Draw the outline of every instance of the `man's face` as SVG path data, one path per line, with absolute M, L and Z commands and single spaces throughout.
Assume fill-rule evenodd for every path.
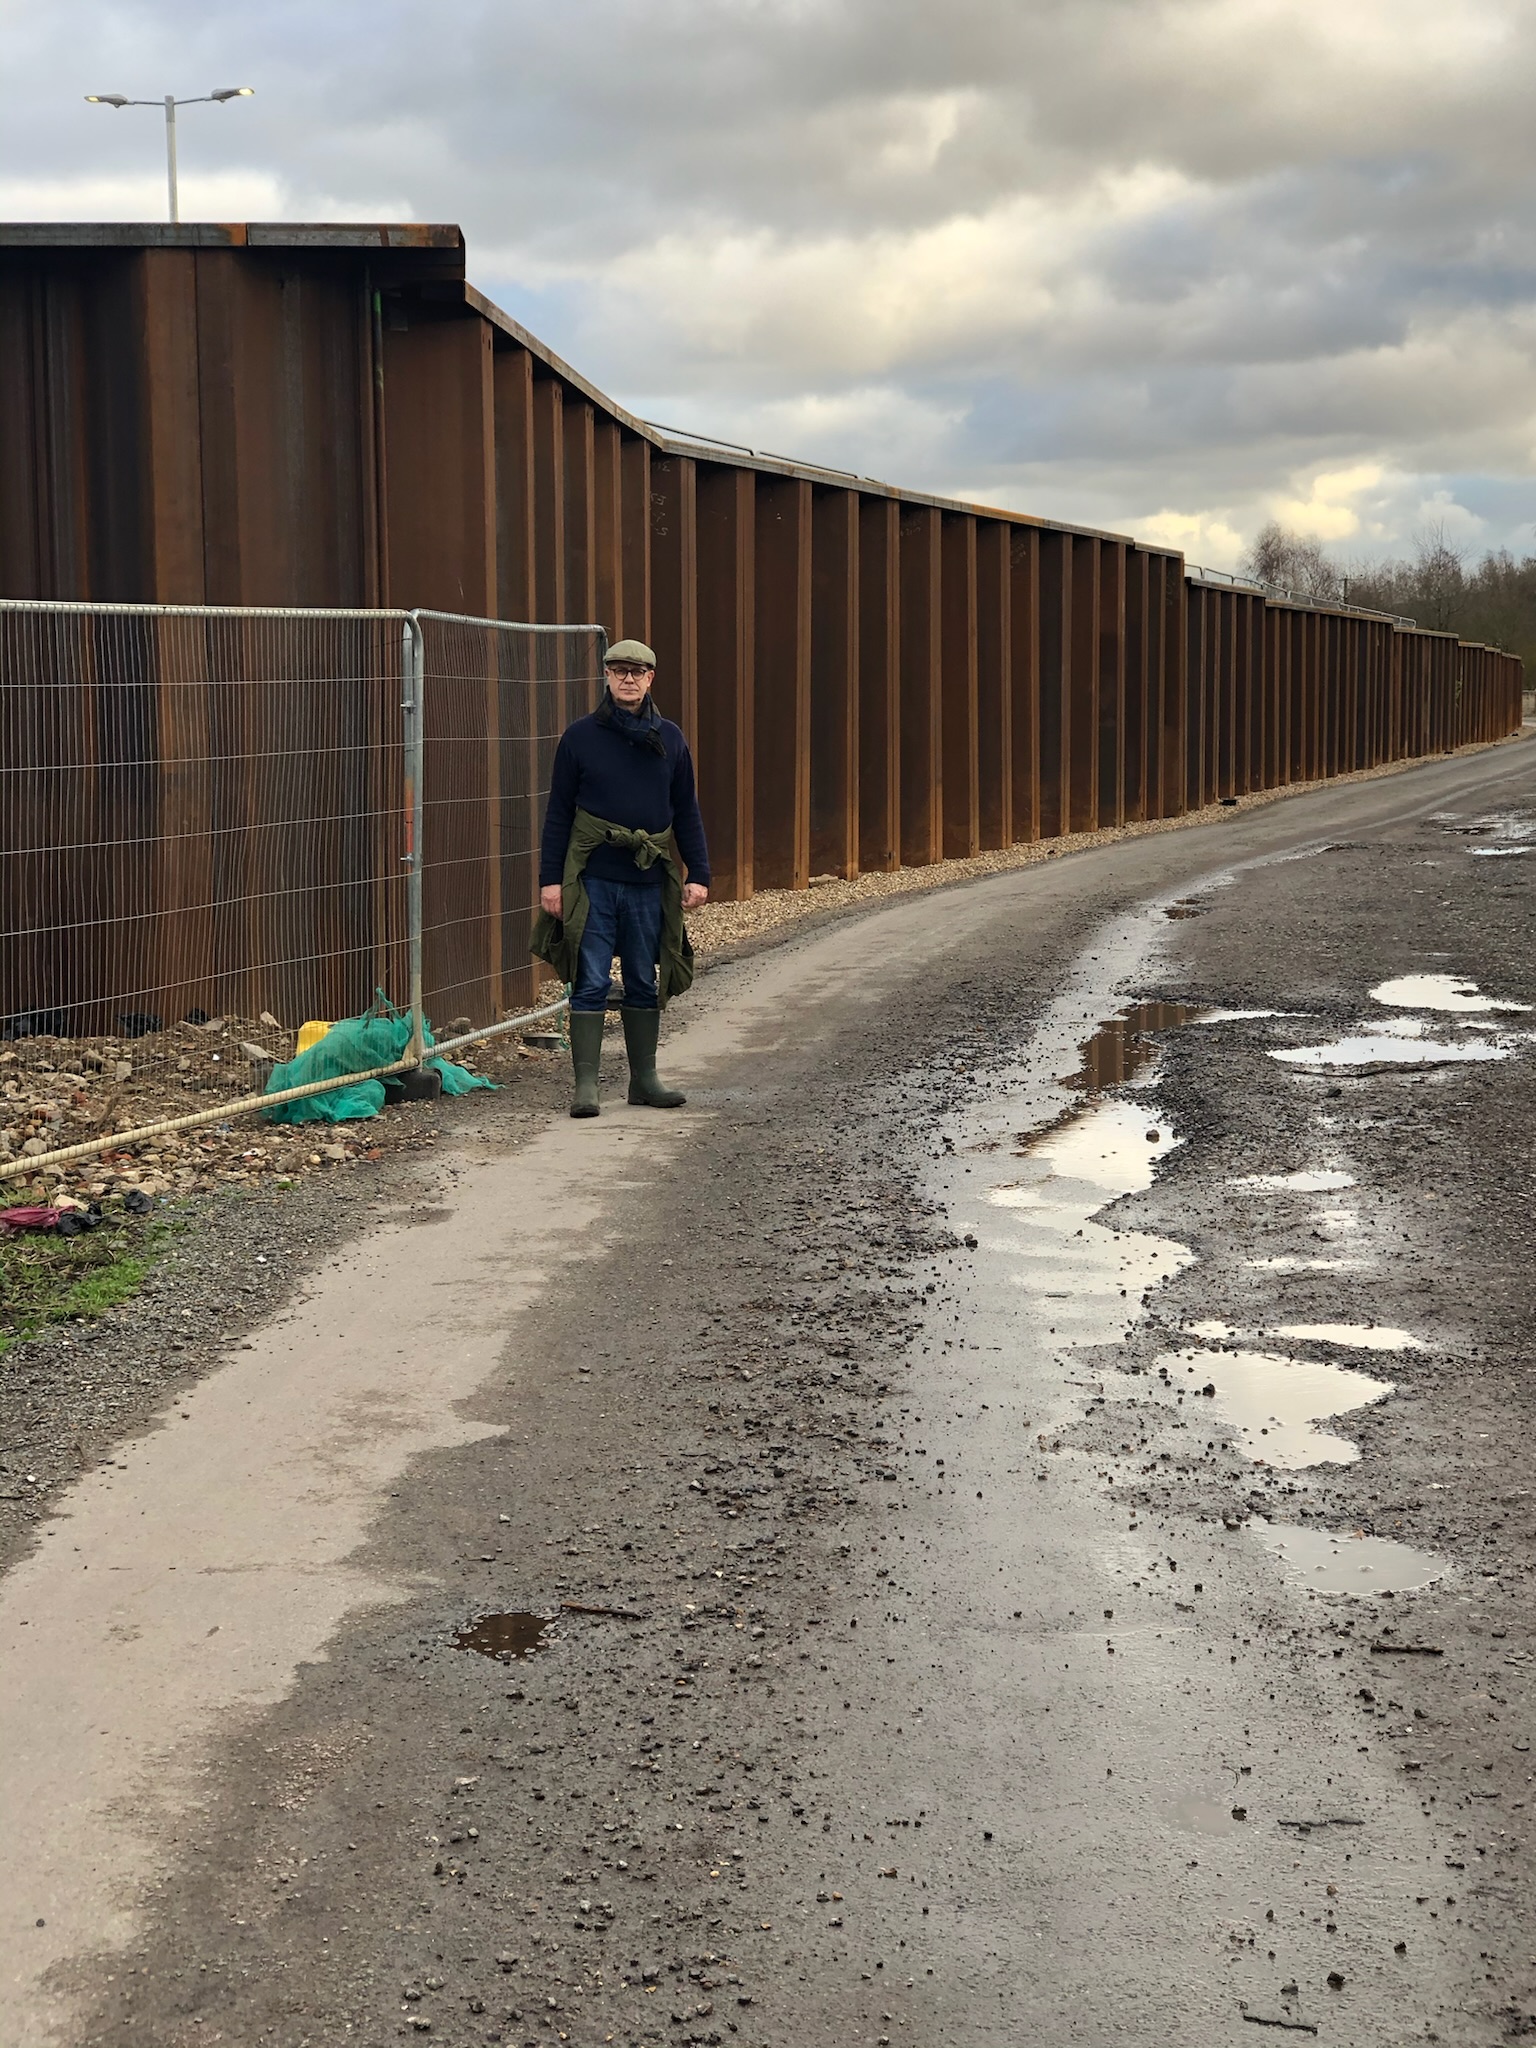
M 638 710 L 651 686 L 654 678 L 654 669 L 627 661 L 605 666 L 605 677 L 614 700 L 625 709 L 634 712 Z

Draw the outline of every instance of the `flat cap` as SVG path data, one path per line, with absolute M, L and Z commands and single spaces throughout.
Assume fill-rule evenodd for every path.
M 655 651 L 636 639 L 624 639 L 610 646 L 605 657 L 605 664 L 628 662 L 654 669 L 656 665 Z

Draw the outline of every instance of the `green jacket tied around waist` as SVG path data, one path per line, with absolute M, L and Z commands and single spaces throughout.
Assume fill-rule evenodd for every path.
M 681 896 L 683 884 L 670 826 L 659 834 L 615 825 L 579 808 L 575 815 L 566 856 L 562 887 L 562 915 L 558 918 L 541 909 L 534 925 L 530 943 L 531 955 L 546 961 L 566 984 L 574 984 L 589 905 L 583 873 L 595 848 L 605 844 L 631 852 L 637 868 L 644 872 L 660 860 L 665 870 L 662 882 L 663 917 L 658 980 L 658 1003 L 664 1008 L 671 996 L 689 988 L 693 979 L 693 951 L 683 921 Z

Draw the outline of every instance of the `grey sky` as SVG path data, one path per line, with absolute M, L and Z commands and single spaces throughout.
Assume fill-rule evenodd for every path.
M 182 117 L 183 213 L 221 218 L 417 217 L 464 224 L 473 279 L 621 401 L 652 417 L 895 480 L 1142 533 L 1223 565 L 1271 512 L 1364 556 L 1400 548 L 1432 520 L 1469 545 L 1536 546 L 1536 140 L 1528 110 L 1536 80 L 1536 8 L 1506 0 L 910 0 L 380 0 L 238 5 L 178 0 L 0 0 L 0 56 L 9 104 L 0 135 L 0 215 L 12 218 L 157 218 L 164 204 L 158 116 L 83 106 L 88 89 L 148 96 L 250 82 L 257 99 Z

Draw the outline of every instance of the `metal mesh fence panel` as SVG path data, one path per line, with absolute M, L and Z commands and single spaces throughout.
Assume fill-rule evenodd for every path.
M 291 1058 L 302 1023 L 357 1014 L 380 987 L 402 1006 L 409 998 L 406 784 L 402 707 L 406 615 L 10 603 L 0 609 L 0 1165 L 261 1090 L 270 1061 Z
M 593 708 L 602 692 L 606 636 L 600 626 L 527 626 L 419 612 L 424 732 L 422 755 L 422 987 L 425 1012 L 439 1041 L 460 1042 L 489 1035 L 507 1018 L 528 1012 L 541 998 L 528 946 L 538 902 L 538 846 L 555 750 L 565 725 Z M 559 988 L 544 980 L 544 997 L 558 996 Z

